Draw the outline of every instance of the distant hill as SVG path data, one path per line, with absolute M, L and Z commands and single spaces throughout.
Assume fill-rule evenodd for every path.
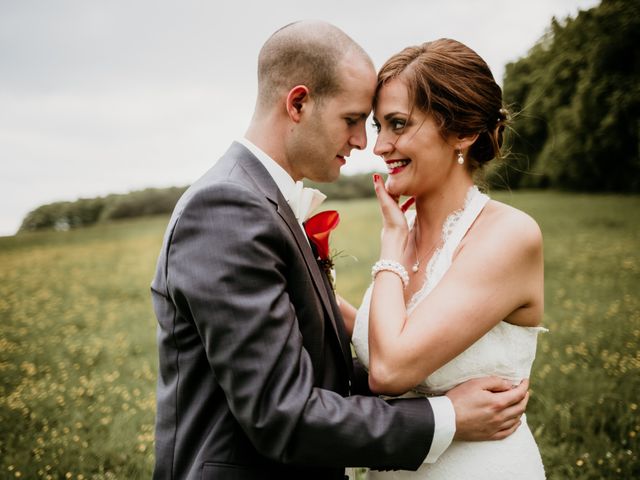
M 33 231 L 50 229 L 59 230 L 67 230 L 119 219 L 171 213 L 178 200 L 187 188 L 188 187 L 150 188 L 123 194 L 114 194 L 103 197 L 85 198 L 74 201 L 57 202 L 43 205 L 33 210 L 26 215 L 18 232 Z M 344 200 L 348 199 L 370 197 L 374 195 L 370 173 L 349 176 L 343 175 L 337 182 L 329 184 L 321 184 L 310 182 L 304 182 L 308 186 L 319 189 L 333 200 Z

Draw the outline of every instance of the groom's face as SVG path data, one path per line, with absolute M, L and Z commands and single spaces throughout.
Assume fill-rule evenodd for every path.
M 341 91 L 334 96 L 322 99 L 320 103 L 316 103 L 299 138 L 299 151 L 296 157 L 299 169 L 303 177 L 318 182 L 334 182 L 339 176 L 341 168 L 353 149 L 364 149 L 367 143 L 366 132 L 366 121 L 371 110 L 372 100 L 376 84 L 376 73 L 372 66 L 361 58 L 353 56 L 345 59 L 340 67 Z

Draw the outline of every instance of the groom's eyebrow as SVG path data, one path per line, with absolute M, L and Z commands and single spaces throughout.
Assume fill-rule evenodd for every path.
M 369 115 L 369 113 L 359 112 L 349 112 L 351 113 L 346 113 L 345 116 L 352 117 L 357 117 L 359 121 L 360 120 L 366 120 L 366 119 Z

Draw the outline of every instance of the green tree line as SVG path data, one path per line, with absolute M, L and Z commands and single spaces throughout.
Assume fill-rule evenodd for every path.
M 18 232 L 42 230 L 48 229 L 65 230 L 91 225 L 100 222 L 136 217 L 171 213 L 176 203 L 187 187 L 171 187 L 169 188 L 150 188 L 125 194 L 114 194 L 102 197 L 83 199 L 72 201 L 57 202 L 40 206 L 27 214 Z M 306 185 L 319 189 L 333 200 L 342 200 L 354 198 L 361 198 L 374 195 L 370 173 L 350 176 L 342 176 L 337 182 L 330 184 L 319 184 L 307 181 Z
M 598 6 L 561 21 L 553 20 L 547 32 L 526 56 L 506 66 L 504 81 L 504 98 L 514 112 L 510 159 L 489 173 L 489 180 L 493 186 L 557 188 L 566 190 L 640 192 L 640 2 L 624 0 L 603 0 Z
M 66 230 L 91 225 L 99 222 L 143 216 L 170 213 L 186 187 L 171 187 L 169 188 L 153 188 L 122 194 L 114 194 L 102 197 L 52 203 L 41 206 L 28 213 L 22 223 L 19 232 L 47 229 Z

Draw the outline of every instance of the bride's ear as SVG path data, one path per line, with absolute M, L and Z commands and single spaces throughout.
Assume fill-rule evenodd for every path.
M 480 133 L 475 133 L 471 135 L 464 135 L 460 134 L 456 135 L 455 145 L 457 149 L 462 150 L 466 150 L 473 145 L 478 138 Z

